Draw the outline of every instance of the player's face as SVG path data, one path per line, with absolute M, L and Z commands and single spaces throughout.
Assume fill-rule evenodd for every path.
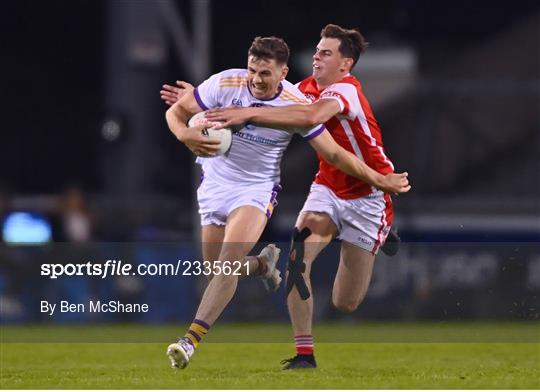
M 350 68 L 351 59 L 343 57 L 339 50 L 340 41 L 335 38 L 322 38 L 316 47 L 316 51 L 313 57 L 313 76 L 319 85 L 328 85 L 334 83 L 343 77 L 343 72 L 348 72 Z
M 248 62 L 248 82 L 250 90 L 253 96 L 259 99 L 270 99 L 276 95 L 281 81 L 286 77 L 289 68 L 285 65 L 278 65 L 274 59 L 268 60 L 260 59 L 249 55 Z

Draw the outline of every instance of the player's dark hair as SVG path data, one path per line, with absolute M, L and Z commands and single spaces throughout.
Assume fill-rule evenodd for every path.
M 332 24 L 328 24 L 321 30 L 321 38 L 334 38 L 340 40 L 339 52 L 345 57 L 354 59 L 352 67 L 356 64 L 360 56 L 367 48 L 369 44 L 357 29 L 345 29 L 337 25 Z
M 248 56 L 252 56 L 260 59 L 267 60 L 274 59 L 279 65 L 287 64 L 289 57 L 289 47 L 283 39 L 272 36 L 270 37 L 256 37 L 248 51 Z

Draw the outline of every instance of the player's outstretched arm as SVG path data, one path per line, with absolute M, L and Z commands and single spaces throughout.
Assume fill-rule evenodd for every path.
M 346 173 L 359 179 L 386 193 L 395 194 L 404 193 L 408 192 L 411 188 L 408 181 L 408 173 L 392 173 L 385 175 L 378 173 L 351 153 L 338 145 L 326 129 L 320 135 L 309 141 L 310 145 L 329 163 Z
M 221 122 L 223 127 L 228 127 L 249 122 L 259 125 L 273 127 L 280 126 L 284 128 L 296 127 L 297 128 L 309 128 L 328 121 L 331 117 L 339 113 L 341 109 L 338 102 L 332 99 L 322 99 L 312 104 L 300 105 L 292 105 L 284 107 L 234 108 L 226 108 L 214 109 L 207 112 L 206 116 L 208 120 L 213 121 Z
M 203 124 L 188 128 L 186 124 L 188 120 L 195 114 L 202 111 L 195 98 L 192 90 L 183 96 L 166 111 L 166 120 L 169 127 L 170 131 L 196 155 L 206 157 L 214 156 L 219 150 L 220 141 L 207 138 L 203 136 L 201 130 L 207 126 Z
M 184 95 L 188 92 L 194 89 L 194 86 L 187 82 L 178 80 L 176 82 L 176 86 L 165 84 L 162 87 L 160 91 L 160 97 L 167 105 L 172 106 L 176 102 Z

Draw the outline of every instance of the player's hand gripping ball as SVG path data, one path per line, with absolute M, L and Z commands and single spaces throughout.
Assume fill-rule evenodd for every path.
M 196 126 L 202 124 L 206 124 L 209 126 L 207 128 L 203 128 L 201 132 L 203 136 L 220 141 L 219 150 L 216 155 L 222 155 L 226 153 L 230 148 L 232 143 L 232 130 L 229 128 L 214 129 L 214 127 L 218 127 L 219 123 L 213 122 L 208 121 L 205 117 L 205 112 L 200 112 L 195 115 L 189 120 L 188 125 L 190 127 Z

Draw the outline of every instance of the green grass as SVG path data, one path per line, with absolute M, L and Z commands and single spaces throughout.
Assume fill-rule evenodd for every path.
M 212 343 L 230 337 L 240 330 L 246 340 L 258 337 L 265 341 L 264 326 L 252 325 L 233 326 L 223 325 L 210 332 L 209 336 L 216 332 L 215 337 L 203 343 L 188 367 L 182 371 L 169 369 L 164 353 L 167 343 L 53 343 L 41 343 L 15 342 L 16 330 L 41 332 L 42 336 L 59 337 L 66 327 L 2 327 L 2 342 L 0 354 L 0 372 L 1 388 L 6 389 L 304 389 L 426 389 L 540 389 L 540 351 L 537 324 L 528 324 L 536 329 L 536 338 L 524 343 L 512 342 L 439 342 L 435 343 L 417 342 L 398 343 L 394 342 L 358 343 L 316 343 L 318 370 L 280 371 L 279 360 L 293 355 L 292 343 Z M 78 330 L 80 340 L 138 331 L 140 337 L 159 336 L 170 331 L 170 327 L 94 326 Z M 356 325 L 339 325 L 339 332 L 354 335 L 363 328 Z M 337 326 L 319 325 L 316 334 L 330 336 Z M 378 329 L 387 333 L 398 332 L 398 324 L 379 324 Z M 514 332 L 523 336 L 522 325 L 516 324 Z M 417 329 L 423 332 L 429 329 L 425 324 L 417 324 Z M 473 328 L 475 324 L 469 324 L 455 329 Z M 501 327 L 492 323 L 491 330 L 496 331 Z M 489 330 L 487 324 L 480 324 L 482 330 Z M 282 331 L 289 333 L 286 324 Z M 413 324 L 408 324 L 407 328 L 413 329 Z M 281 339 L 281 332 L 275 338 Z M 464 329 L 461 334 L 468 335 Z
M 531 343 L 540 343 L 540 324 L 536 322 L 424 322 L 420 323 L 404 322 L 356 322 L 317 323 L 313 330 L 318 342 L 341 343 L 417 343 L 434 343 L 445 342 L 468 343 Z M 51 326 L 46 324 L 0 326 L 0 341 L 9 343 L 48 342 L 62 342 L 141 343 L 163 343 L 170 342 L 171 338 L 183 333 L 189 325 L 151 325 L 129 324 L 71 325 Z M 291 326 L 286 323 L 266 323 L 262 324 L 244 323 L 224 324 L 218 322 L 212 329 L 211 333 L 205 337 L 205 342 L 220 343 L 287 343 L 291 341 Z

